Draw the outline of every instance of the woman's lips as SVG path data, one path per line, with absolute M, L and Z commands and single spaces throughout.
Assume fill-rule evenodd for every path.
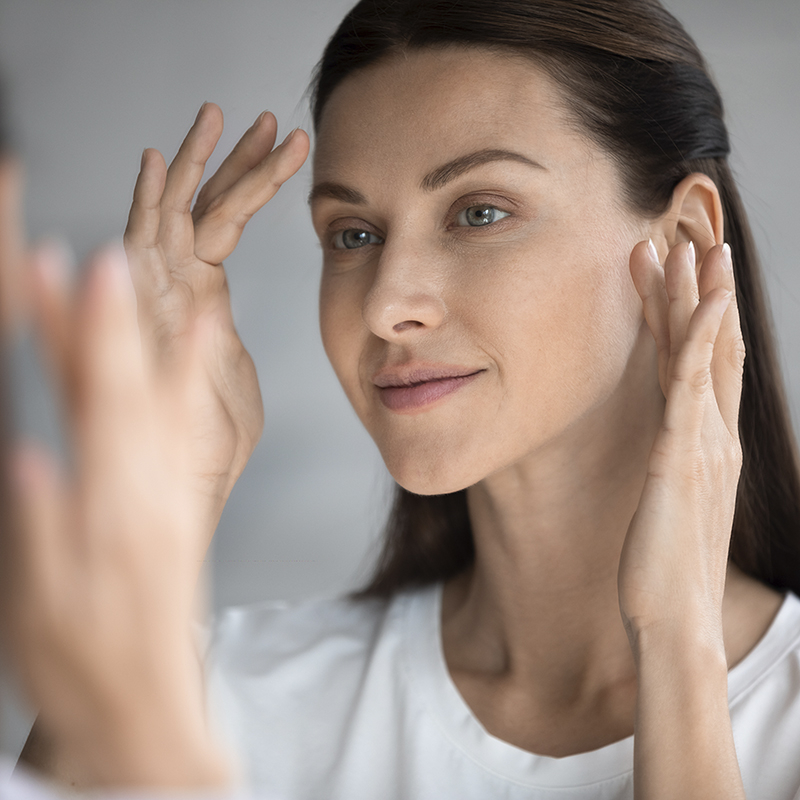
M 457 391 L 478 377 L 484 370 L 453 370 L 421 369 L 401 374 L 380 374 L 372 380 L 378 389 L 381 400 L 386 407 L 393 411 L 407 411 L 419 409 Z

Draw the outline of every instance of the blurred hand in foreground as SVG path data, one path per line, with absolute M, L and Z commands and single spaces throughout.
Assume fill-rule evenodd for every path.
M 62 257 L 52 247 L 33 254 L 30 290 L 34 319 L 64 402 L 73 462 L 68 470 L 36 445 L 8 446 L 5 521 L 0 542 L 0 620 L 6 645 L 29 698 L 41 709 L 37 722 L 52 744 L 56 763 L 68 765 L 69 781 L 86 788 L 221 789 L 230 781 L 228 764 L 209 732 L 204 709 L 203 674 L 192 631 L 197 579 L 206 544 L 191 493 L 190 435 L 183 410 L 205 378 L 201 351 L 214 322 L 199 314 L 173 354 L 171 371 L 155 370 L 140 342 L 135 299 L 123 251 L 109 248 L 90 262 L 80 291 L 70 287 Z M 0 228 L 0 283 L 5 309 L 14 307 L 22 239 L 6 215 Z M 19 196 L 16 183 L 0 178 L 0 209 L 14 211 Z

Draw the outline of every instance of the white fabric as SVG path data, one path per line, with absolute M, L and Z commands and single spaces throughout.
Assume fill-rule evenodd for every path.
M 269 604 L 227 610 L 216 623 L 209 659 L 209 684 L 212 712 L 231 746 L 238 751 L 254 794 L 270 790 L 292 800 L 559 800 L 630 800 L 632 796 L 633 737 L 596 750 L 559 759 L 532 754 L 487 734 L 461 697 L 447 672 L 441 648 L 440 621 L 441 586 L 420 591 L 398 595 L 392 602 L 335 600 L 314 601 L 284 610 Z M 734 735 L 748 799 L 753 800 L 800 800 L 800 600 L 789 593 L 768 632 L 744 660 L 729 672 L 729 697 Z
M 24 770 L 14 770 L 15 759 L 0 756 L 0 800 L 62 800 L 62 796 L 55 791 L 52 786 L 36 779 Z

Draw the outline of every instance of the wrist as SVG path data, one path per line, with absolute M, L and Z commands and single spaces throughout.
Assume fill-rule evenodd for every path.
M 727 671 L 721 613 L 702 607 L 691 606 L 680 608 L 671 605 L 671 611 L 652 618 L 628 618 L 623 620 L 635 661 L 651 654 L 670 661 L 674 658 L 687 659 L 691 656 L 698 660 L 713 662 L 719 659 Z

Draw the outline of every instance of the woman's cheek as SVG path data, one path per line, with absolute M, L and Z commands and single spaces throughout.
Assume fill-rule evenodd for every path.
M 364 326 L 362 316 L 363 293 L 364 288 L 356 273 L 340 273 L 325 269 L 321 280 L 319 300 L 320 329 L 323 346 L 327 356 L 338 378 L 351 402 L 355 405 L 357 400 L 358 367 L 361 350 L 360 341 L 364 334 Z

